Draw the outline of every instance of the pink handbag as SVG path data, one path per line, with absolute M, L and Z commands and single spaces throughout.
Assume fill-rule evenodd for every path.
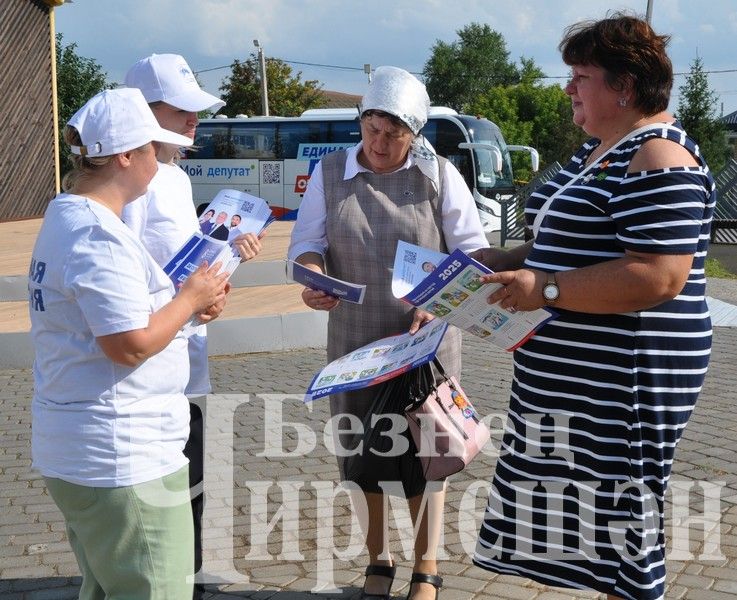
M 480 419 L 455 377 L 448 377 L 436 358 L 435 365 L 445 381 L 435 385 L 423 401 L 412 403 L 405 411 L 409 426 L 422 466 L 426 480 L 430 481 L 442 479 L 460 471 L 477 455 L 490 438 L 490 430 Z

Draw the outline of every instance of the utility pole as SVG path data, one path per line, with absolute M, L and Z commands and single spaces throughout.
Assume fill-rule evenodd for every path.
M 372 70 L 371 68 L 371 64 L 364 64 L 364 73 L 367 74 L 368 78 L 368 83 L 371 83 L 371 74 Z
M 267 89 L 267 80 L 265 59 L 263 49 L 258 39 L 254 39 L 253 42 L 258 51 L 258 55 L 261 81 L 261 94 L 262 112 L 263 116 L 269 116 L 268 94 Z
M 647 2 L 646 17 L 646 22 L 651 25 L 652 23 L 653 0 L 648 0 Z

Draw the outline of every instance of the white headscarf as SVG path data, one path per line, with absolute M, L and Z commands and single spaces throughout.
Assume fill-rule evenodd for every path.
M 368 110 L 382 111 L 398 118 L 416 135 L 410 149 L 410 153 L 418 167 L 433 183 L 435 190 L 439 190 L 439 175 L 438 162 L 433 147 L 418 133 L 427 122 L 430 102 L 425 86 L 414 76 L 401 68 L 390 66 L 381 66 L 376 69 L 367 90 L 362 99 L 360 109 L 361 116 Z

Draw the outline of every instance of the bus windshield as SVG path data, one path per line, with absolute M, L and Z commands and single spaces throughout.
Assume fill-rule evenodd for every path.
M 459 120 L 464 124 L 469 134 L 471 142 L 493 146 L 499 149 L 502 159 L 502 172 L 495 172 L 493 166 L 493 160 L 491 151 L 476 148 L 472 151 L 476 175 L 475 186 L 479 193 L 488 198 L 495 198 L 499 193 L 508 194 L 514 190 L 514 184 L 511 157 L 502 133 L 496 125 L 487 119 L 481 119 L 468 116 L 459 116 Z

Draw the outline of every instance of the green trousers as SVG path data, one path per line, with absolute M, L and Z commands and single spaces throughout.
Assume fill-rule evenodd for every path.
M 192 597 L 194 555 L 192 515 L 189 496 L 188 468 L 186 466 L 175 473 L 146 483 L 116 488 L 86 487 L 51 478 L 45 478 L 48 490 L 65 518 L 69 541 L 83 576 L 79 600 L 184 600 Z

